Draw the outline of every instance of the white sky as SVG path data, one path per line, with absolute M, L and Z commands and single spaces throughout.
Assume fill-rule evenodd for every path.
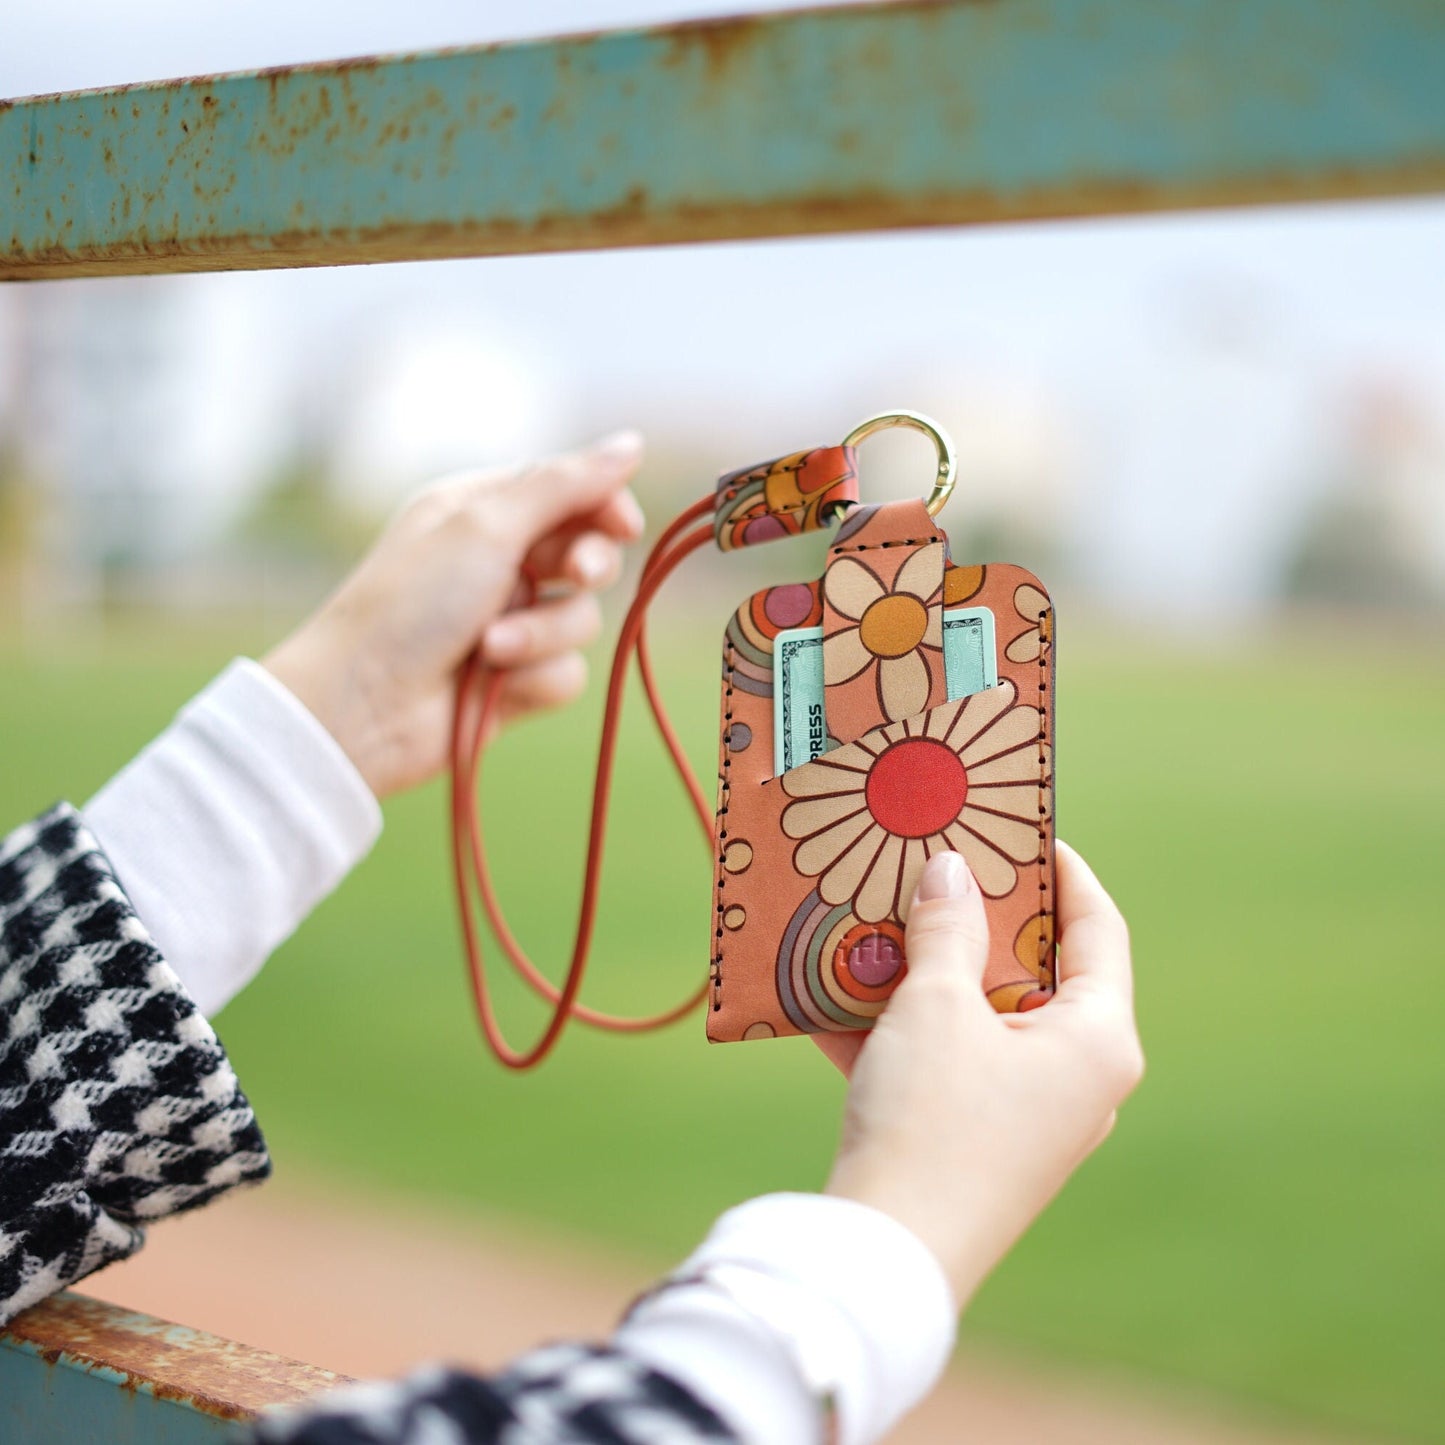
M 1206 604 L 1225 587 L 1261 588 L 1296 504 L 1347 425 L 1348 398 L 1368 384 L 1402 387 L 1445 429 L 1445 201 L 1423 201 L 612 253 L 166 280 L 226 343 L 213 384 L 257 414 L 299 393 L 385 373 L 385 402 L 358 419 L 350 442 L 358 458 L 395 455 L 393 470 L 422 469 L 489 437 L 501 453 L 568 442 L 586 432 L 625 421 L 674 433 L 681 418 L 723 466 L 832 437 L 866 412 L 897 404 L 939 410 L 1006 477 L 1009 456 L 1041 448 L 1062 458 L 1072 534 L 1092 559 L 1095 580 L 1127 604 L 1144 604 L 1167 588 L 1183 610 Z M 0 0 L 0 96 L 709 14 L 719 7 L 680 0 L 354 3 L 196 5 L 194 1 Z M 807 335 L 837 335 L 831 347 L 806 344 Z M 452 360 L 427 371 L 431 352 Z

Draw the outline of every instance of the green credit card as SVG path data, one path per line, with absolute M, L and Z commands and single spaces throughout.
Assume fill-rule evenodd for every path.
M 779 633 L 774 642 L 774 773 L 780 773 L 813 759 L 837 744 L 826 731 L 821 627 L 789 629 Z M 988 608 L 946 609 L 943 624 L 943 648 L 948 700 L 962 698 L 998 685 L 994 617 Z

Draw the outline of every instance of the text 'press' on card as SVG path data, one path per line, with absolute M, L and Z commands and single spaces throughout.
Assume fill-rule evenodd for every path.
M 775 638 L 773 679 L 774 773 L 779 774 L 812 760 L 836 745 L 826 732 L 822 635 L 821 626 L 784 630 Z M 943 648 L 948 700 L 956 700 L 998 685 L 994 616 L 989 608 L 957 608 L 944 611 Z

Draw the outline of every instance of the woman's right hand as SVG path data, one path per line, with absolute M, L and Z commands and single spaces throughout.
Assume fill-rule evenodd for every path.
M 1143 1076 L 1143 1057 L 1135 1028 L 1128 932 L 1118 909 L 1078 853 L 1058 843 L 1059 987 L 1045 1007 L 1021 1014 L 995 1014 L 980 987 L 989 944 L 982 895 L 961 855 L 938 854 L 926 864 L 907 923 L 908 971 L 871 1033 L 815 1035 L 818 1045 L 851 1079 L 840 1149 L 826 1191 L 874 1206 L 910 1228 L 941 1260 L 960 1306 L 1112 1127 L 1116 1109 Z
M 602 623 L 593 592 L 612 583 L 621 567 L 621 546 L 641 536 L 644 517 L 627 487 L 642 457 L 641 437 L 622 431 L 589 448 L 527 465 L 448 477 L 428 487 L 400 512 L 333 595 L 262 661 L 332 734 L 378 798 L 419 783 L 442 771 L 448 760 L 457 672 L 470 650 L 480 645 L 485 667 L 505 670 L 500 700 L 501 720 L 569 702 L 583 690 L 587 668 L 579 650 L 594 640 Z M 537 581 L 566 584 L 569 594 L 510 607 L 524 569 Z

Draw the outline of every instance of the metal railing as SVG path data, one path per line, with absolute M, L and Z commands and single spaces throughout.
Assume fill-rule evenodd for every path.
M 312 1393 L 345 1382 L 343 1376 L 67 1291 L 21 1314 L 0 1337 L 0 1434 L 15 1445 L 212 1445 L 243 1435 L 246 1423 L 264 1409 L 296 1403 Z
M 304 66 L 22 100 L 0 110 L 0 278 L 237 269 L 514 253 L 1423 192 L 1445 188 L 1445 18 L 1434 0 L 917 0 L 907 3 L 773 14 L 590 36 Z

